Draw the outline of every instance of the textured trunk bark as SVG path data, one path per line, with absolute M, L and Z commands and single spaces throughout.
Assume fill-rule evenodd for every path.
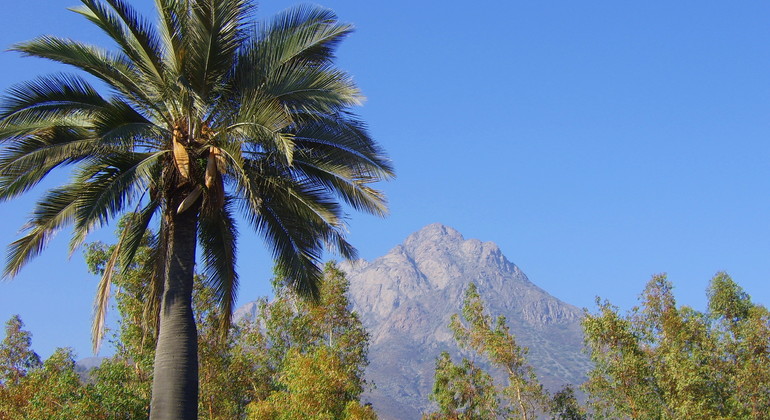
M 163 294 L 161 304 L 159 335 L 156 349 L 150 413 L 150 420 L 190 420 L 197 419 L 198 407 L 198 360 L 197 333 L 192 310 L 192 298 L 198 216 L 196 207 L 177 215 L 173 209 L 166 215 L 168 223 L 168 250 Z

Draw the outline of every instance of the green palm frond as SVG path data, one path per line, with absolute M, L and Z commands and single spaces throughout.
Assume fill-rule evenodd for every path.
M 305 150 L 309 153 L 322 155 L 331 163 L 350 166 L 362 175 L 388 180 L 394 177 L 394 168 L 384 152 L 370 137 L 364 124 L 349 114 L 344 113 L 335 115 L 316 115 L 306 118 L 302 116 L 294 117 L 302 123 L 293 131 L 295 141 L 298 149 Z
M 148 24 L 140 17 L 136 11 L 127 4 L 119 0 L 110 0 L 110 7 L 97 0 L 81 0 L 84 6 L 70 9 L 84 16 L 100 28 L 119 45 L 122 51 L 146 76 L 155 86 L 156 90 L 162 90 L 165 81 L 164 76 L 166 72 L 161 57 L 159 42 Z
M 294 148 L 293 135 L 286 130 L 293 124 L 291 116 L 279 101 L 268 98 L 261 92 L 255 92 L 245 96 L 232 123 L 223 130 L 228 136 L 233 137 L 247 149 L 272 152 L 279 154 L 288 164 L 293 158 Z
M 159 92 L 146 82 L 137 71 L 135 64 L 127 57 L 122 54 L 111 53 L 98 47 L 67 39 L 50 36 L 42 36 L 32 40 L 12 46 L 12 50 L 17 51 L 29 56 L 43 58 L 73 66 L 98 78 L 119 92 L 135 104 L 152 113 L 157 119 L 162 119 L 165 115 L 162 100 L 163 92 Z
M 205 205 L 200 218 L 199 239 L 206 277 L 209 284 L 213 289 L 221 312 L 220 325 L 220 331 L 226 336 L 229 329 L 234 305 L 236 301 L 238 278 L 236 270 L 236 249 L 237 227 L 231 211 L 231 199 L 227 198 L 222 207 L 207 209 Z
M 59 166 L 77 162 L 91 158 L 101 153 L 101 148 L 95 140 L 83 137 L 88 134 L 82 130 L 72 129 L 64 127 L 55 127 L 33 135 L 18 139 L 0 151 L 0 201 L 8 200 L 28 191 L 40 182 L 50 171 Z
M 119 265 L 122 271 L 128 270 L 133 261 L 137 251 L 143 243 L 143 240 L 149 231 L 149 225 L 151 221 L 160 209 L 161 204 L 160 200 L 154 199 L 150 199 L 139 212 L 133 214 L 124 228 L 125 238 L 121 241 L 124 245 L 121 246 L 122 250 L 119 256 Z
M 183 63 L 185 62 L 186 42 L 186 38 L 185 33 L 189 23 L 189 14 L 187 8 L 188 0 L 155 0 L 155 5 L 160 17 L 158 30 L 160 35 L 162 48 L 165 52 L 163 61 L 168 64 L 169 69 L 172 79 L 177 79 L 183 76 Z
M 300 295 L 316 300 L 319 298 L 319 289 L 322 278 L 322 273 L 319 267 L 323 246 L 313 226 L 295 215 L 288 209 L 284 208 L 278 200 L 265 200 L 259 214 L 255 215 L 254 222 L 255 228 L 265 239 L 271 249 L 273 257 L 276 263 L 276 269 L 287 278 L 289 286 Z
M 294 162 L 293 169 L 309 179 L 312 179 L 314 183 L 325 187 L 325 192 L 338 196 L 355 209 L 360 211 L 364 211 L 381 217 L 387 215 L 387 205 L 384 195 L 379 191 L 368 186 L 368 184 L 379 180 L 373 177 L 364 177 L 353 172 L 348 166 L 332 164 L 320 157 L 309 157 L 298 157 Z
M 300 61 L 310 64 L 330 63 L 334 58 L 334 52 L 339 44 L 353 29 L 352 25 L 339 23 L 336 14 L 331 10 L 311 5 L 303 5 L 285 10 L 278 14 L 268 23 L 261 28 L 255 37 L 256 43 L 251 46 L 254 56 L 271 70 L 292 61 Z
M 148 189 L 153 182 L 153 167 L 158 164 L 160 159 L 166 152 L 162 151 L 149 154 L 139 153 L 117 153 L 95 160 L 83 169 L 75 181 L 82 186 L 77 202 L 77 211 L 75 216 L 73 236 L 70 245 L 70 253 L 78 247 L 93 228 L 103 225 L 123 211 L 130 202 Z
M 50 240 L 60 228 L 72 222 L 75 216 L 77 198 L 80 192 L 78 186 L 73 184 L 50 190 L 37 204 L 34 211 L 25 227 L 26 235 L 9 245 L 3 277 L 8 278 L 14 277 L 29 260 L 40 254 Z
M 94 117 L 91 122 L 94 135 L 98 136 L 100 145 L 121 147 L 125 150 L 133 149 L 150 151 L 163 149 L 169 136 L 168 131 L 150 121 L 128 104 L 114 97 L 108 105 L 103 107 Z
M 232 71 L 237 51 L 247 35 L 245 27 L 250 17 L 253 6 L 250 1 L 242 0 L 198 0 L 193 5 L 190 20 L 188 38 L 190 42 L 187 73 L 191 85 L 202 98 L 204 107 L 208 106 L 213 94 L 220 93 L 224 78 Z
M 41 77 L 12 86 L 2 99 L 2 106 L 0 110 L 0 127 L 39 127 L 43 124 L 48 126 L 56 124 L 70 124 L 87 125 L 89 118 L 106 104 L 106 100 L 85 80 L 76 76 L 58 74 Z

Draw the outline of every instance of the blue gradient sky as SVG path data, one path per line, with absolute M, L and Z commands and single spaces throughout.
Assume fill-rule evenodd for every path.
M 717 271 L 726 270 L 760 303 L 770 304 L 770 25 L 770 2 L 678 1 L 617 2 L 605 1 L 418 2 L 412 1 L 367 2 L 350 0 L 321 2 L 358 29 L 339 49 L 339 66 L 352 73 L 369 100 L 357 111 L 369 123 L 373 136 L 390 152 L 399 177 L 382 187 L 390 198 L 391 216 L 386 219 L 351 213 L 350 238 L 367 260 L 382 255 L 412 232 L 434 221 L 450 225 L 469 237 L 493 242 L 537 284 L 568 303 L 591 308 L 597 295 L 630 309 L 651 274 L 668 272 L 680 303 L 703 309 L 708 281 Z M 80 251 L 67 260 L 67 232 L 62 232 L 43 256 L 30 263 L 13 282 L 0 283 L 0 321 L 19 313 L 34 335 L 33 348 L 46 357 L 57 346 L 72 346 L 81 357 L 88 356 L 91 307 L 97 279 L 87 274 Z M 105 44 L 99 32 L 66 8 L 77 4 L 75 0 L 38 0 L 5 4 L 0 19 L 0 45 L 5 47 L 41 34 L 55 34 Z M 245 226 L 240 248 L 241 304 L 268 293 L 271 263 L 260 242 Z M 0 55 L 0 90 L 38 74 L 63 70 L 46 62 L 3 51 Z M 21 199 L 0 205 L 0 245 L 12 243 L 42 188 Z M 261 19 L 295 3 L 284 1 L 264 1 L 257 15 Z M 110 240 L 113 227 L 98 232 L 93 239 Z M 151 0 L 138 0 L 133 3 L 149 11 Z M 63 171 L 46 186 L 56 185 L 66 179 Z

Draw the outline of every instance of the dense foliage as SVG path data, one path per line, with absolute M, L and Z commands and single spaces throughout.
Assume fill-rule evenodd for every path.
M 206 287 L 205 276 L 199 279 L 194 298 L 198 331 L 200 385 L 199 418 L 207 420 L 324 418 L 337 419 L 376 419 L 372 409 L 359 403 L 359 397 L 367 385 L 362 377 L 366 363 L 368 335 L 355 314 L 349 311 L 346 295 L 349 281 L 332 263 L 326 265 L 320 291 L 320 305 L 297 299 L 282 279 L 274 280 L 276 298 L 269 303 L 265 298 L 260 302 L 256 320 L 244 320 L 231 327 L 231 333 L 225 338 L 219 331 L 216 321 L 220 315 L 213 288 Z M 142 316 L 147 290 L 142 261 L 150 256 L 147 248 L 140 248 L 133 269 L 115 275 L 117 306 L 121 315 L 113 342 L 116 353 L 86 376 L 76 368 L 71 350 L 58 349 L 44 364 L 30 348 L 30 336 L 17 316 L 6 325 L 6 337 L 0 348 L 0 419 L 146 419 L 150 409 L 155 333 L 143 330 L 134 318 Z M 97 272 L 104 269 L 111 250 L 102 244 L 90 244 L 87 256 L 91 269 Z
M 652 278 L 641 296 L 641 304 L 625 316 L 620 315 L 618 309 L 607 302 L 599 302 L 599 313 L 587 315 L 584 322 L 586 338 L 595 366 L 584 388 L 589 394 L 591 407 L 596 418 L 673 419 L 767 419 L 770 406 L 770 314 L 765 307 L 753 303 L 748 295 L 727 275 L 720 273 L 712 279 L 708 292 L 708 311 L 700 312 L 686 306 L 677 307 L 672 291 L 672 285 L 663 275 Z
M 526 360 L 527 349 L 519 345 L 507 326 L 505 317 L 499 315 L 494 322 L 487 312 L 475 285 L 471 283 L 466 291 L 461 316 L 454 315 L 449 326 L 460 346 L 471 350 L 487 359 L 493 368 L 503 370 L 507 382 L 501 386 L 496 385 L 491 374 L 464 357 L 459 365 L 454 363 L 447 352 L 441 354 L 437 361 L 432 394 L 430 398 L 438 404 L 438 411 L 426 415 L 425 419 L 483 419 L 496 418 L 519 419 L 534 419 L 545 414 L 553 414 L 556 418 L 571 419 L 582 419 L 584 414 L 577 402 L 571 388 L 566 388 L 555 395 L 553 399 L 538 381 L 533 369 Z

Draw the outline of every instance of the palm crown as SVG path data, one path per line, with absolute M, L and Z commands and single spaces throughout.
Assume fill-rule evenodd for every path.
M 75 165 L 71 182 L 48 191 L 37 203 L 22 237 L 10 245 L 4 276 L 11 277 L 43 249 L 53 234 L 63 226 L 74 226 L 70 249 L 78 248 L 90 231 L 126 212 L 135 213 L 126 224 L 99 287 L 95 334 L 99 341 L 113 267 L 129 264 L 151 222 L 160 223 L 155 244 L 156 261 L 154 314 L 161 305 L 161 296 L 169 291 L 168 276 L 174 277 L 174 259 L 195 259 L 195 245 L 183 252 L 174 247 L 174 233 L 183 223 L 193 231 L 200 248 L 205 271 L 216 290 L 223 313 L 230 315 L 238 282 L 236 271 L 236 211 L 266 239 L 279 268 L 298 292 L 317 297 L 320 276 L 319 261 L 325 245 L 346 258 L 355 256 L 355 250 L 345 239 L 342 201 L 356 209 L 383 216 L 386 211 L 383 195 L 369 184 L 393 176 L 390 162 L 349 108 L 363 99 L 349 75 L 333 66 L 335 47 L 353 28 L 339 22 L 331 11 L 313 7 L 293 8 L 263 26 L 250 24 L 253 6 L 249 0 L 156 0 L 159 24 L 151 25 L 123 0 L 80 0 L 84 4 L 75 10 L 102 29 L 117 45 L 115 52 L 68 39 L 44 36 L 12 47 L 21 53 L 64 63 L 90 74 L 91 78 L 62 74 L 44 76 L 11 88 L 3 99 L 0 114 L 0 200 L 10 200 L 30 190 L 58 166 Z M 95 78 L 108 87 L 107 97 L 88 81 Z M 223 316 L 224 327 L 231 317 Z

